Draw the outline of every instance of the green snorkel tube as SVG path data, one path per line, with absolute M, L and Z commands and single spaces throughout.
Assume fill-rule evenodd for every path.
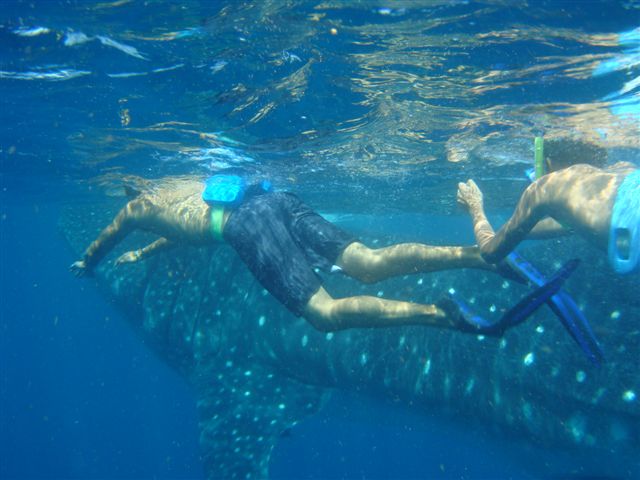
M 533 182 L 546 174 L 546 169 L 544 159 L 544 142 L 543 137 L 535 137 L 534 142 L 534 167 L 529 169 L 525 172 L 530 181 Z
M 544 142 L 543 137 L 535 137 L 534 142 L 534 147 L 535 171 L 536 179 L 541 178 L 546 172 L 544 161 Z

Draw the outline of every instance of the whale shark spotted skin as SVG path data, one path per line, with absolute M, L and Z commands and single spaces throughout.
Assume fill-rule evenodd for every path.
M 608 449 L 640 447 L 640 378 L 637 361 L 640 356 L 640 303 L 635 292 L 639 277 L 612 278 L 597 253 L 587 250 L 584 258 L 597 258 L 568 282 L 578 304 L 585 309 L 601 339 L 607 360 L 601 368 L 592 367 L 546 307 L 523 325 L 498 339 L 421 327 L 349 330 L 333 333 L 316 332 L 304 319 L 294 317 L 256 282 L 229 246 L 179 248 L 137 264 L 114 268 L 112 260 L 127 249 L 138 248 L 151 240 L 147 235 L 135 233 L 110 255 L 96 271 L 99 286 L 119 305 L 128 321 L 150 347 L 184 376 L 194 390 L 199 417 L 199 435 L 205 471 L 210 478 L 267 478 L 270 455 L 282 432 L 321 409 L 333 389 L 344 389 L 400 399 L 418 409 L 447 411 L 489 422 L 553 445 Z M 327 289 L 336 296 L 368 293 L 425 302 L 434 301 L 445 291 L 453 287 L 483 313 L 498 315 L 527 291 L 494 275 L 476 271 L 454 271 L 435 274 L 409 276 L 366 287 L 339 275 L 326 278 Z M 117 212 L 120 204 L 68 206 L 59 223 L 73 249 L 80 254 Z M 565 255 L 554 245 L 554 254 L 566 260 L 587 246 L 570 244 Z M 530 258 L 543 259 L 549 249 L 543 246 Z M 350 219 L 350 215 L 336 215 L 334 219 Z

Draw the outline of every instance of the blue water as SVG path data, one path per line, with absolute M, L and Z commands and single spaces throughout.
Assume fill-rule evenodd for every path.
M 0 23 L 0 478 L 202 478 L 195 401 L 185 381 L 139 339 L 94 280 L 79 281 L 66 271 L 77 257 L 60 232 L 58 221 L 63 206 L 116 194 L 112 186 L 122 174 L 154 178 L 176 174 L 204 174 L 226 166 L 269 177 L 281 188 L 295 191 L 314 207 L 325 212 L 372 213 L 381 219 L 369 227 L 379 235 L 392 228 L 384 218 L 416 213 L 437 215 L 438 227 L 404 226 L 418 238 L 437 236 L 443 242 L 471 242 L 471 231 L 455 204 L 455 183 L 473 177 L 483 184 L 491 213 L 505 216 L 526 184 L 522 173 L 531 160 L 531 138 L 536 134 L 576 135 L 606 146 L 611 160 L 640 161 L 639 43 L 631 33 L 640 26 L 640 5 L 634 0 L 615 2 L 470 2 L 466 1 L 230 2 L 3 2 Z M 601 461 L 584 452 L 537 444 L 489 425 L 353 394 L 337 393 L 322 412 L 284 433 L 271 458 L 273 478 L 543 478 L 603 474 Z M 618 466 L 613 474 L 630 478 L 639 471 L 636 443 L 630 454 L 613 452 L 606 460 Z M 637 350 L 637 336 L 627 346 Z

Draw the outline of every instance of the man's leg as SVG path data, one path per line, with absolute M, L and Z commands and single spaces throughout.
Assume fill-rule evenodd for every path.
M 316 329 L 329 332 L 352 328 L 383 327 L 410 325 L 419 325 L 446 328 L 456 328 L 455 320 L 448 318 L 444 310 L 434 305 L 419 304 L 401 301 L 395 301 L 369 296 L 358 296 L 336 299 L 332 297 L 322 287 L 311 297 L 304 310 L 303 315 Z
M 485 262 L 482 258 L 478 247 L 450 247 L 432 246 L 416 243 L 399 244 L 377 249 L 371 249 L 359 242 L 355 242 L 348 245 L 336 262 L 346 274 L 363 282 L 372 283 L 394 276 L 460 268 L 476 268 L 495 271 L 496 267 Z

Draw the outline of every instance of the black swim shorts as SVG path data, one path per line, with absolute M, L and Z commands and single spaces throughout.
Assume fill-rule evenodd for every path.
M 297 316 L 301 316 L 308 302 L 321 286 L 321 280 L 313 269 L 317 268 L 328 271 L 347 246 L 355 241 L 355 238 L 329 222 L 305 205 L 292 193 L 269 193 L 248 198 L 241 206 L 233 210 L 226 223 L 223 234 L 226 241 L 233 247 L 256 278 L 269 292 Z

